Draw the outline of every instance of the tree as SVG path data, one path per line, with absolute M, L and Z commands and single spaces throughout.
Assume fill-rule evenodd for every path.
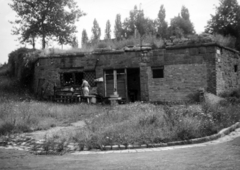
M 156 20 L 157 26 L 157 32 L 160 37 L 165 38 L 166 38 L 167 34 L 167 30 L 168 26 L 167 22 L 165 21 L 165 17 L 166 17 L 164 5 L 161 5 L 160 8 L 158 15 L 157 22 Z
M 190 19 L 190 15 L 188 9 L 184 6 L 182 6 L 181 13 L 182 18 L 185 20 L 189 21 Z
M 116 17 L 114 30 L 114 34 L 116 39 L 119 40 L 122 38 L 123 28 L 122 29 L 121 15 L 119 14 L 117 14 Z
M 86 45 L 88 42 L 89 41 L 87 33 L 85 29 L 83 29 L 82 34 L 82 41 L 81 42 L 82 46 Z
M 12 9 L 17 13 L 17 19 L 11 22 L 13 25 L 13 34 L 20 36 L 20 40 L 23 44 L 25 42 L 27 43 L 32 42 L 32 45 L 35 46 L 35 39 L 41 36 L 42 40 L 42 48 L 44 49 L 46 45 L 46 39 L 53 39 L 61 44 L 70 43 L 71 37 L 76 31 L 75 21 L 76 21 L 82 16 L 86 14 L 79 10 L 77 5 L 74 0 L 59 0 L 55 1 L 51 0 L 12 0 L 12 4 L 9 4 Z
M 109 19 L 106 24 L 105 35 L 105 39 L 107 40 L 111 39 L 111 25 Z
M 72 38 L 71 44 L 72 48 L 78 48 L 79 45 L 78 40 L 75 34 Z
M 154 30 L 153 26 L 154 22 L 153 21 L 149 19 L 144 17 L 144 13 L 143 10 L 138 10 L 136 5 L 134 8 L 131 12 L 130 10 L 130 14 L 129 18 L 126 18 L 123 23 L 123 34 L 125 38 L 130 38 L 128 37 L 135 36 L 135 38 L 138 32 L 142 38 L 143 35 L 150 33 L 148 31 L 152 32 Z
M 137 16 L 139 12 L 139 10 L 138 10 L 136 5 L 135 5 L 133 10 L 130 11 L 130 15 L 129 18 L 126 18 L 123 23 L 123 29 L 124 37 L 126 38 L 130 38 L 128 37 L 134 36 L 136 29 Z
M 170 36 L 175 35 L 173 36 L 182 37 L 191 34 L 195 34 L 194 26 L 190 20 L 190 15 L 187 8 L 183 6 L 181 10 L 181 16 L 180 14 L 176 17 L 174 17 L 171 21 L 170 25 L 172 25 L 168 28 L 168 32 Z
M 220 4 L 217 8 L 216 6 L 216 13 L 215 15 L 211 15 L 211 19 L 208 22 L 206 27 L 205 28 L 205 32 L 213 34 L 213 33 L 220 34 L 224 36 L 226 36 L 230 35 L 231 36 L 236 37 L 236 47 L 239 51 L 240 49 L 240 31 L 239 33 L 240 27 L 240 7 L 237 1 L 238 0 L 220 0 Z
M 94 19 L 92 31 L 93 34 L 92 39 L 93 42 L 96 42 L 100 40 L 101 32 L 101 28 L 100 28 L 98 23 L 96 19 Z

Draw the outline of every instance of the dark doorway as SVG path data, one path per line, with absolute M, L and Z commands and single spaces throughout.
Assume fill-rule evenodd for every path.
M 140 72 L 139 68 L 130 68 L 132 69 L 127 69 L 127 84 L 128 94 L 128 98 L 130 102 L 140 101 L 140 95 L 141 97 L 140 90 Z

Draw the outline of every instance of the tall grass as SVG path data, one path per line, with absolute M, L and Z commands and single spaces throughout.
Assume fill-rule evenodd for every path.
M 50 103 L 35 101 L 34 98 L 28 90 L 21 86 L 19 82 L 5 75 L 6 76 L 1 76 L 0 83 L 0 136 L 8 133 L 23 132 L 44 129 L 48 129 L 54 126 L 64 126 L 76 121 L 85 119 L 93 116 L 103 112 L 104 108 L 97 105 L 93 106 L 90 106 L 86 104 L 62 105 L 63 104 Z
M 82 145 L 85 145 L 89 148 L 98 148 L 103 145 L 136 144 L 144 144 L 166 142 L 170 141 L 183 140 L 206 136 L 217 132 L 217 128 L 215 128 L 214 123 L 209 115 L 202 113 L 202 109 L 191 109 L 191 106 L 183 106 L 183 108 L 166 106 L 158 106 L 150 104 L 135 103 L 127 105 L 120 106 L 110 109 L 105 113 L 86 122 L 87 126 L 78 132 L 74 139 Z
M 64 105 L 51 103 L 47 103 L 34 101 L 27 102 L 23 101 L 10 101 L 6 102 L 0 103 L 0 135 L 8 133 L 22 132 L 31 131 L 37 130 L 48 129 L 55 126 L 64 126 L 68 125 L 73 122 L 91 117 L 99 113 L 102 109 L 98 106 L 90 106 L 86 104 Z M 8 125 L 10 128 L 5 129 Z
M 221 105 L 221 104 L 212 106 L 206 103 L 199 105 L 168 106 L 137 103 L 121 106 L 110 109 L 105 113 L 86 122 L 87 126 L 85 128 L 78 131 L 73 138 L 76 141 L 82 146 L 84 145 L 90 148 L 99 148 L 103 145 L 111 145 L 144 144 L 166 142 L 170 141 L 185 140 L 207 136 L 216 133 L 222 129 L 231 125 L 240 120 L 240 105 Z
M 93 52 L 94 51 L 98 49 L 113 50 L 120 50 L 127 46 L 139 46 L 140 44 L 140 38 L 136 38 L 133 37 L 126 39 L 119 40 L 121 41 L 111 40 L 105 40 L 97 42 L 87 43 L 88 44 L 83 44 L 81 48 L 75 48 L 66 50 L 58 49 L 53 49 L 55 48 L 50 49 L 46 49 L 41 51 L 40 56 L 44 57 L 44 56 L 48 57 L 47 56 L 58 54 L 60 55 L 62 54 L 81 53 Z M 149 44 L 154 48 L 160 48 L 164 46 L 164 41 L 161 39 L 159 39 L 154 36 L 150 35 L 146 35 L 141 39 L 141 43 L 144 44 Z
M 212 105 L 208 103 L 204 103 L 201 105 L 183 105 L 179 106 L 157 105 L 137 102 L 132 104 L 120 105 L 114 107 L 97 105 L 78 104 L 66 105 L 51 103 L 40 102 L 33 100 L 13 100 L 15 93 L 10 92 L 15 90 L 17 92 L 22 88 L 14 88 L 19 84 L 6 77 L 0 80 L 0 90 L 1 94 L 10 94 L 10 97 L 0 95 L 0 135 L 5 135 L 9 133 L 27 132 L 42 129 L 48 129 L 55 126 L 66 126 L 73 122 L 80 120 L 85 120 L 86 126 L 70 134 L 65 134 L 61 140 L 72 140 L 79 143 L 81 147 L 86 146 L 89 148 L 99 148 L 103 145 L 128 144 L 143 144 L 156 143 L 180 140 L 186 140 L 205 136 L 213 134 L 219 131 L 223 128 L 227 127 L 240 120 L 240 105 L 226 101 L 219 104 Z M 19 96 L 25 97 L 24 93 L 19 93 Z M 235 92 L 234 95 L 239 94 Z

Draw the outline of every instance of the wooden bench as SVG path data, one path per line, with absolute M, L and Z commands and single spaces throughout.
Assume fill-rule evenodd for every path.
M 81 101 L 88 103 L 96 103 L 96 96 L 94 95 L 89 95 L 87 96 L 81 96 Z

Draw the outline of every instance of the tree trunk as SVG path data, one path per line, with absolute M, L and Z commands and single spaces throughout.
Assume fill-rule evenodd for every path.
M 32 37 L 32 41 L 33 49 L 35 49 L 35 37 Z
M 46 43 L 45 39 L 45 35 L 43 35 L 42 38 L 42 49 L 45 49 Z

